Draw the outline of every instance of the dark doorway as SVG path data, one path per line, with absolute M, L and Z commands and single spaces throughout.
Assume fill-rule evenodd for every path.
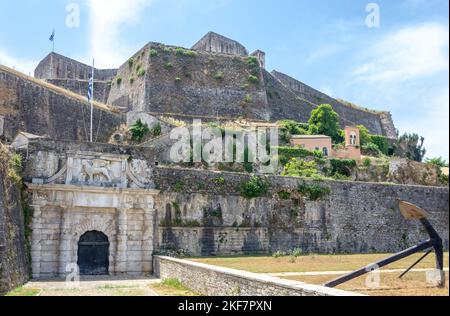
M 109 275 L 109 244 L 108 237 L 103 233 L 96 231 L 90 231 L 81 236 L 78 245 L 78 264 L 81 275 Z

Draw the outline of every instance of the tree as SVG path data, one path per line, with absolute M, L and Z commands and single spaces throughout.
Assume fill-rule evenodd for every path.
M 448 167 L 449 165 L 447 161 L 441 157 L 438 157 L 434 158 L 428 158 L 424 161 L 428 164 L 436 165 L 437 166 L 442 168 L 443 167 Z
M 417 134 L 411 134 L 405 133 L 404 135 L 400 136 L 396 143 L 394 147 L 394 155 L 403 158 L 407 158 L 415 161 L 422 162 L 423 159 L 426 153 L 426 149 L 423 147 L 425 138 L 421 137 Z
M 309 132 L 312 134 L 321 134 L 325 135 L 330 136 L 335 143 L 340 143 L 344 141 L 343 132 L 340 127 L 339 116 L 333 109 L 331 105 L 327 104 L 323 104 L 318 107 L 311 112 L 311 116 L 309 122 Z
M 358 125 L 357 128 L 359 129 L 360 137 L 360 145 L 363 146 L 369 143 L 372 143 L 372 138 L 368 129 L 363 125 Z

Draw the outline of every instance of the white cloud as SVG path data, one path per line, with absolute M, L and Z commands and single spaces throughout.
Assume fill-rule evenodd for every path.
M 90 11 L 90 36 L 91 54 L 96 60 L 96 65 L 100 68 L 112 68 L 117 67 L 126 61 L 127 58 L 136 51 L 137 47 L 126 43 L 127 34 L 122 30 L 126 27 L 138 23 L 141 17 L 142 11 L 154 1 L 152 0 L 129 0 L 125 1 L 119 0 L 88 0 Z
M 398 127 L 401 131 L 415 132 L 425 137 L 425 147 L 427 151 L 426 157 L 436 157 L 441 156 L 448 160 L 449 156 L 449 92 L 450 92 L 448 87 L 429 91 L 430 92 L 425 95 L 420 98 L 423 102 L 423 109 L 413 109 L 418 112 L 418 119 L 414 121 L 405 120 L 399 122 Z
M 26 59 L 20 59 L 12 56 L 5 51 L 1 50 L 0 51 L 0 64 L 1 64 L 10 68 L 12 68 L 24 73 L 27 75 L 29 75 L 33 76 L 35 67 L 39 64 L 35 61 L 30 60 Z
M 366 57 L 367 61 L 352 71 L 352 74 L 357 81 L 363 81 L 375 83 L 385 83 L 389 81 L 401 82 L 432 75 L 442 71 L 448 70 L 449 64 L 448 60 L 449 34 L 448 27 L 433 23 L 428 23 L 404 28 L 387 36 L 383 39 L 372 46 L 366 48 L 368 52 Z

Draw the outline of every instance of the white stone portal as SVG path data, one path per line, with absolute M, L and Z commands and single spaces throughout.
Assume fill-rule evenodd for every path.
M 32 194 L 32 206 L 34 210 L 32 228 L 32 273 L 34 278 L 40 278 L 69 275 L 74 272 L 73 268 L 77 263 L 78 243 L 81 236 L 88 232 L 95 231 L 100 232 L 107 236 L 109 241 L 109 275 L 127 274 L 138 275 L 152 272 L 152 258 L 155 214 L 154 207 L 154 198 L 159 192 L 151 188 L 151 172 L 145 161 L 135 161 L 126 156 L 85 153 L 78 153 L 68 157 L 66 165 L 52 177 L 48 179 L 34 179 L 28 187 Z

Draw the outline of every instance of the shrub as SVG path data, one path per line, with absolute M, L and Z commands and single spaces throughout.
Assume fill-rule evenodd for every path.
M 356 161 L 352 159 L 331 159 L 330 161 L 332 169 L 332 171 L 331 169 L 332 175 L 340 174 L 338 175 L 343 175 L 347 177 L 351 176 L 353 170 L 357 165 Z
M 281 165 L 285 165 L 290 162 L 293 158 L 303 158 L 312 157 L 323 158 L 323 154 L 320 152 L 316 152 L 310 151 L 304 148 L 298 147 L 291 147 L 279 146 L 278 149 L 279 160 L 281 164 Z
M 116 78 L 116 81 L 119 86 L 121 84 L 123 79 L 122 80 L 122 76 L 121 78 L 120 76 Z
M 141 141 L 150 131 L 150 130 L 147 124 L 143 123 L 140 119 L 138 121 L 130 127 L 130 131 L 132 135 L 132 140 L 137 141 Z
M 368 143 L 362 146 L 362 153 L 366 155 L 374 157 L 378 157 L 381 156 L 381 152 L 379 148 L 376 144 L 372 143 Z
M 287 256 L 287 253 L 283 251 L 277 250 L 279 251 L 277 251 L 271 255 L 275 258 L 278 258 Z
M 129 80 L 130 84 L 132 85 L 134 83 L 135 79 L 134 77 L 130 77 Z
M 286 191 L 281 191 L 277 193 L 278 197 L 283 200 L 289 200 L 291 197 L 291 193 Z
M 164 67 L 165 67 L 166 70 L 172 70 L 174 66 L 173 65 L 171 62 L 167 62 L 169 63 L 166 63 Z
M 182 79 L 180 77 L 176 77 L 175 80 L 176 83 L 181 83 Z
M 252 198 L 256 198 L 262 196 L 267 193 L 268 189 L 269 186 L 267 182 L 261 178 L 256 176 L 253 176 L 250 180 L 246 182 L 241 185 L 241 194 L 243 197 L 251 199 Z
M 253 100 L 252 96 L 248 94 L 247 94 L 244 99 L 244 102 L 247 103 L 251 103 Z
M 372 138 L 370 134 L 368 129 L 363 125 L 358 125 L 357 128 L 359 129 L 360 137 L 360 145 L 362 146 L 368 143 L 372 142 Z
M 130 58 L 128 61 L 128 64 L 131 69 L 135 61 L 134 58 Z
M 314 201 L 318 200 L 327 195 L 330 194 L 331 190 L 330 188 L 326 186 L 322 186 L 316 183 L 309 184 L 305 183 L 299 183 L 298 187 L 298 191 L 300 194 L 308 196 L 310 200 Z
M 141 68 L 141 70 L 140 68 L 137 72 L 138 77 L 143 77 L 145 75 L 146 71 L 146 70 Z
M 214 178 L 214 183 L 219 184 L 217 185 L 221 185 L 225 184 L 225 179 L 223 177 L 219 177 L 215 179 Z
M 386 137 L 378 135 L 371 135 L 371 142 L 377 145 L 382 154 L 387 155 L 389 155 L 389 151 L 390 147 L 388 139 Z
M 307 178 L 311 177 L 315 175 L 319 175 L 319 172 L 317 168 L 317 163 L 314 161 L 310 161 L 308 162 L 304 160 L 296 158 L 294 158 L 289 162 L 287 163 L 282 173 L 282 176 L 303 177 L 307 177 Z
M 258 85 L 259 83 L 259 78 L 257 76 L 251 75 L 250 75 L 248 79 L 250 83 L 251 82 L 253 84 Z
M 447 167 L 449 166 L 447 161 L 443 158 L 441 157 L 438 157 L 434 158 L 427 158 L 425 161 L 425 163 L 437 166 L 443 168 L 443 167 Z
M 152 128 L 151 133 L 154 137 L 160 136 L 161 134 L 161 125 L 159 122 Z
M 158 56 L 158 52 L 157 50 L 152 48 L 151 50 L 150 48 L 149 55 L 152 57 L 156 57 Z
M 224 73 L 221 71 L 217 72 L 214 76 L 213 75 L 214 79 L 218 80 L 222 80 L 224 77 Z
M 175 50 L 175 54 L 178 56 L 195 57 L 197 56 L 197 52 L 190 50 L 189 50 L 182 48 L 176 48 Z
M 253 56 L 249 56 L 246 61 L 247 65 L 251 68 L 255 68 L 258 67 L 259 69 L 259 62 L 258 58 Z
M 371 159 L 366 157 L 366 158 L 363 159 L 363 166 L 368 167 L 372 166 L 371 165 Z
M 297 258 L 298 257 L 302 256 L 303 252 L 302 249 L 298 248 L 294 248 L 291 253 L 291 255 Z

